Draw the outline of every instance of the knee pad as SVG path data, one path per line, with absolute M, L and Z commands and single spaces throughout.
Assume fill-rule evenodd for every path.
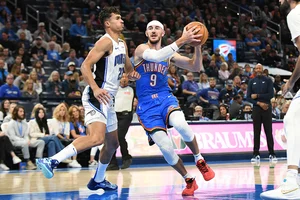
M 185 142 L 191 142 L 194 138 L 194 134 L 192 130 L 186 121 L 184 115 L 182 111 L 174 111 L 170 114 L 169 119 L 169 124 L 175 128 L 180 134 Z
M 157 145 L 160 149 L 164 157 L 168 164 L 172 166 L 176 164 L 178 164 L 177 163 L 179 159 L 178 155 L 175 153 L 174 149 L 170 140 L 166 134 L 166 133 L 162 131 L 158 131 L 152 135 L 151 136 L 153 140 Z

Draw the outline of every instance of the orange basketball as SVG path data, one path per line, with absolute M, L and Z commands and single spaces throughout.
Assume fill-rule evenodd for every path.
M 196 26 L 198 27 L 196 28 L 200 28 L 200 32 L 199 30 L 196 34 L 202 34 L 201 39 L 200 37 L 201 41 L 202 42 L 194 42 L 190 43 L 190 45 L 196 47 L 194 46 L 202 45 L 207 41 L 209 34 L 207 29 L 205 25 L 200 22 L 190 22 L 186 27 L 188 31 L 191 27 Z

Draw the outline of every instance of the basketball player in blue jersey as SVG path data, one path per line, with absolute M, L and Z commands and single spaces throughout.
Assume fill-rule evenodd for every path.
M 291 103 L 287 113 L 284 118 L 284 128 L 286 133 L 287 143 L 287 173 L 285 178 L 281 185 L 277 189 L 264 192 L 260 195 L 262 199 L 300 199 L 300 178 L 299 174 L 300 162 L 300 132 L 299 134 L 300 126 L 300 89 L 294 97 Z M 283 9 L 285 5 L 291 9 L 287 17 L 287 22 L 291 35 L 292 40 L 295 45 L 300 53 L 300 0 L 279 0 Z M 284 95 L 293 88 L 295 83 L 300 77 L 300 54 L 297 61 L 296 66 L 288 82 L 284 86 L 282 95 Z
M 100 14 L 100 18 L 106 32 L 96 43 L 81 66 L 81 70 L 85 80 L 88 84 L 83 93 L 82 102 L 85 109 L 85 122 L 89 135 L 78 138 L 71 144 L 57 154 L 50 158 L 44 158 L 35 160 L 39 169 L 41 169 L 46 178 L 53 178 L 53 170 L 61 161 L 66 159 L 92 147 L 104 144 L 100 152 L 99 163 L 95 175 L 90 181 L 87 186 L 90 190 L 104 189 L 102 190 L 116 190 L 118 186 L 105 180 L 105 172 L 112 156 L 118 147 L 117 120 L 116 114 L 114 110 L 114 96 L 116 95 L 119 85 L 119 83 L 124 71 L 129 74 L 129 78 L 137 80 L 140 77 L 139 74 L 133 71 L 133 67 L 128 56 L 126 43 L 119 38 L 124 26 L 119 10 L 114 7 L 105 7 Z
M 199 72 L 203 69 L 202 65 L 201 46 L 195 47 L 195 51 L 192 59 L 182 56 L 176 52 L 181 46 L 191 41 L 183 41 L 183 38 L 180 38 L 170 45 L 163 48 L 161 46 L 161 39 L 164 34 L 164 26 L 158 21 L 154 20 L 147 24 L 146 36 L 148 37 L 148 43 L 139 45 L 136 49 L 134 58 L 135 66 L 135 70 L 141 75 L 140 79 L 136 81 L 136 91 L 138 99 L 137 113 L 141 124 L 151 138 L 160 149 L 165 159 L 185 180 L 187 184 L 186 188 L 182 192 L 182 196 L 189 196 L 194 195 L 194 191 L 198 188 L 195 178 L 187 172 L 182 161 L 174 151 L 172 144 L 166 133 L 166 128 L 170 126 L 174 127 L 181 135 L 184 141 L 194 154 L 196 165 L 206 181 L 211 180 L 215 175 L 214 171 L 208 166 L 200 153 L 196 138 L 192 130 L 186 121 L 183 113 L 180 109 L 177 98 L 173 96 L 170 88 L 168 85 L 168 79 L 167 72 L 170 61 L 184 69 L 194 72 Z M 185 35 L 187 29 L 184 29 L 182 37 Z M 199 40 L 199 38 L 194 38 L 194 40 Z

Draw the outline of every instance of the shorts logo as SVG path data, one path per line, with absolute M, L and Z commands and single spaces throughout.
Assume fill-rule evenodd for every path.
M 96 111 L 95 110 L 91 110 L 91 111 L 87 113 L 87 115 L 90 114 L 92 116 L 96 114 Z

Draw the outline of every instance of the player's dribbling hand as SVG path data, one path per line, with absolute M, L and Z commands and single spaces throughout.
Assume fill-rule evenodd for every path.
M 141 75 L 137 72 L 136 71 L 132 71 L 132 72 L 128 74 L 128 78 L 130 81 L 134 81 L 140 79 Z
M 183 32 L 181 37 L 184 39 L 185 43 L 199 42 L 200 44 L 201 40 L 202 34 L 198 34 L 196 35 L 197 32 L 200 31 L 200 28 L 198 28 L 195 26 L 193 27 L 188 30 L 186 29 L 188 28 L 184 27 Z
M 288 92 L 293 88 L 294 84 L 291 84 L 290 81 L 287 81 L 284 85 L 282 91 L 282 96 L 285 96 L 287 93 Z
M 107 93 L 109 92 L 105 90 L 100 88 L 98 88 L 93 91 L 94 95 L 94 96 L 100 103 L 104 104 L 108 104 L 110 100 L 110 98 L 111 98 L 109 93 Z

